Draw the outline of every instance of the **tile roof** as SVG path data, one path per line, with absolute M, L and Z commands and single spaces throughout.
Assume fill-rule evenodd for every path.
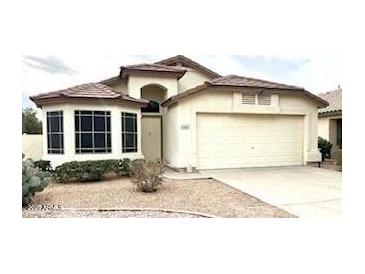
M 283 84 L 269 81 L 252 78 L 234 75 L 228 75 L 228 76 L 217 78 L 207 82 L 211 83 L 209 84 L 216 85 L 233 86 L 250 87 L 267 88 L 280 89 L 301 90 L 305 90 L 303 89 L 305 88 L 296 86 Z
M 142 104 L 147 103 L 147 101 L 140 99 L 133 98 L 129 96 L 116 91 L 109 86 L 99 83 L 88 83 L 84 84 L 75 86 L 69 88 L 56 91 L 52 92 L 44 93 L 30 97 L 30 99 L 36 103 L 37 105 L 41 105 L 40 100 L 56 98 L 86 98 L 107 99 L 119 99 L 132 102 L 140 103 Z
M 137 72 L 150 72 L 166 74 L 172 75 L 179 79 L 184 75 L 187 70 L 183 68 L 166 66 L 165 65 L 151 64 L 137 64 L 139 65 L 134 65 L 122 66 L 120 72 L 121 77 L 123 78 L 130 73 Z
M 209 87 L 221 87 L 228 88 L 226 87 L 239 88 L 256 88 L 270 90 L 275 90 L 275 92 L 283 94 L 290 94 L 307 96 L 316 102 L 320 107 L 324 107 L 328 105 L 327 101 L 305 90 L 304 88 L 290 85 L 282 84 L 264 80 L 233 75 L 228 75 L 230 76 L 221 77 L 205 82 L 204 84 L 185 91 L 174 96 L 168 99 L 161 104 L 164 106 L 166 106 L 178 101 L 183 98 L 202 91 L 207 89 Z
M 221 77 L 221 75 L 215 72 L 196 62 L 182 55 L 178 55 L 173 57 L 171 57 L 154 63 L 157 64 L 162 65 L 173 66 L 180 65 L 193 68 L 204 73 L 210 77 L 213 78 Z
M 186 69 L 179 67 L 174 67 L 163 65 L 155 64 L 151 64 L 143 63 L 145 64 L 130 65 L 126 66 L 122 66 L 121 69 L 134 70 L 152 71 L 169 72 L 186 72 Z
M 323 108 L 319 109 L 319 113 L 324 113 L 338 111 L 342 111 L 342 90 L 340 87 L 339 89 L 331 91 L 318 94 L 318 96 L 327 101 L 330 104 L 325 108 Z
M 106 85 L 111 85 L 118 82 L 120 80 L 120 76 L 118 75 L 119 76 L 110 77 L 110 78 L 99 81 L 98 83 Z

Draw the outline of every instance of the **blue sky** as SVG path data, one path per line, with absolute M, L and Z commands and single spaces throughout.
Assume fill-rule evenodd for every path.
M 211 69 L 223 75 L 234 74 L 301 86 L 314 93 L 318 93 L 335 89 L 341 82 L 341 60 L 333 56 L 270 56 L 258 55 L 254 56 L 244 55 L 186 55 L 186 56 Z M 29 96 L 41 93 L 69 87 L 78 84 L 97 81 L 118 75 L 120 66 L 133 64 L 154 62 L 171 56 L 157 55 L 112 55 L 90 56 L 81 55 L 69 56 L 58 56 L 54 55 L 44 56 L 24 55 L 22 59 L 22 103 L 23 107 L 35 107 L 33 103 L 29 100 Z

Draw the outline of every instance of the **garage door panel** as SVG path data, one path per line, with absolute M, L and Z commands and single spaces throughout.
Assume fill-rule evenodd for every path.
M 245 115 L 223 114 L 198 114 L 197 121 L 197 139 L 198 161 L 198 168 L 202 169 L 217 168 L 229 168 L 261 166 L 300 165 L 304 162 L 302 153 L 303 143 L 302 130 L 303 116 L 267 115 Z

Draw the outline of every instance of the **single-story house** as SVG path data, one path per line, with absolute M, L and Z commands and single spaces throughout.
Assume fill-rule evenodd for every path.
M 130 158 L 165 159 L 170 167 L 182 170 L 251 167 L 300 165 L 313 161 L 319 161 L 321 157 L 317 147 L 317 136 L 318 108 L 329 106 L 325 100 L 300 87 L 234 75 L 223 76 L 183 56 L 179 55 L 155 63 L 124 66 L 120 68 L 119 75 L 96 83 L 89 83 L 61 90 L 37 95 L 30 98 L 42 109 L 44 138 L 43 159 L 51 161 L 54 166 L 70 161 Z
M 338 151 L 342 149 L 342 90 L 340 86 L 338 89 L 333 91 L 325 92 L 317 95 L 329 103 L 327 107 L 319 109 L 318 120 L 318 135 L 332 143 L 332 156 L 334 156 Z

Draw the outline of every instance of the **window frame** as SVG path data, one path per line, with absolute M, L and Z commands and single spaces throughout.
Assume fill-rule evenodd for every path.
M 122 153 L 137 153 L 138 151 L 138 117 L 137 113 L 129 112 L 121 112 L 121 141 L 122 143 L 121 147 Z M 126 131 L 126 119 L 128 116 L 128 119 L 132 119 L 134 124 L 133 125 L 134 131 L 130 132 L 131 131 Z M 134 146 L 132 147 L 127 147 L 126 145 L 127 139 L 127 135 L 132 135 L 133 137 Z
M 46 124 L 47 144 L 47 154 L 57 155 L 62 154 L 64 154 L 64 128 L 63 115 L 63 111 L 61 110 L 55 110 L 53 111 L 47 111 L 46 114 Z M 58 119 L 58 131 L 52 131 L 52 126 L 51 117 L 57 117 Z M 53 148 L 52 145 L 52 136 L 54 135 L 58 135 L 59 137 L 59 148 Z M 53 114 L 58 113 L 57 116 Z M 50 114 L 53 113 L 52 115 Z
M 101 110 L 74 110 L 74 117 L 75 143 L 75 154 L 108 154 L 112 153 L 112 138 L 111 111 Z M 91 117 L 91 130 L 82 130 L 82 117 Z M 104 117 L 104 130 L 95 130 L 95 117 Z M 104 134 L 104 147 L 95 147 L 95 134 Z M 82 145 L 82 138 L 83 134 L 91 134 L 91 147 L 86 147 Z M 103 114 L 97 113 L 99 112 L 103 112 Z M 76 119 L 79 121 L 76 123 Z M 109 130 L 107 129 L 109 125 Z

